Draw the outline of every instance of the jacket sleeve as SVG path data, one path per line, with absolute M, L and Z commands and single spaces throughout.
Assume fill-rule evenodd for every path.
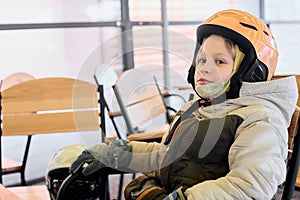
M 160 157 L 165 148 L 166 147 L 162 144 L 164 143 L 151 142 L 147 142 L 133 141 L 129 143 L 132 145 L 132 153 L 133 153 L 129 166 L 132 170 L 140 172 L 149 172 L 154 171 L 158 169 Z M 165 137 L 166 133 L 164 136 Z
M 133 155 L 131 161 L 129 165 L 130 169 L 134 169 L 135 171 L 142 172 L 149 172 L 156 171 L 159 167 L 159 162 L 164 151 L 165 151 L 166 147 L 163 143 L 164 142 L 159 143 L 153 142 L 148 143 L 146 142 L 133 141 L 129 143 L 132 145 L 132 149 Z M 188 102 L 180 108 L 180 111 L 179 111 L 170 125 L 170 129 L 175 123 L 177 119 L 178 121 L 179 115 L 179 114 L 189 108 L 197 99 Z M 165 141 L 166 138 L 169 132 L 167 130 L 161 141 Z
M 262 121 L 258 121 L 238 130 L 236 138 L 229 152 L 229 163 L 230 171 L 226 176 L 215 180 L 205 181 L 187 189 L 185 193 L 189 200 L 204 199 L 271 199 L 276 192 L 278 186 L 285 180 L 286 168 L 285 160 L 287 155 L 287 130 L 283 126 L 282 128 L 274 127 L 270 122 Z

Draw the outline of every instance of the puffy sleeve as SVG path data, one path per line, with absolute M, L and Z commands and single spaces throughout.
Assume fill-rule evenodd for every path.
M 164 142 L 159 143 L 155 142 L 147 142 L 133 141 L 129 143 L 132 145 L 132 150 L 133 154 L 129 167 L 135 171 L 142 172 L 151 172 L 157 170 L 159 167 L 159 163 L 161 159 L 161 157 L 164 152 L 166 148 L 166 146 L 162 143 Z M 178 120 L 180 114 L 190 107 L 197 99 L 188 102 L 180 108 L 170 126 L 171 127 L 175 124 L 176 120 Z M 167 136 L 169 132 L 167 130 L 161 141 L 165 141 L 165 139 Z
M 135 171 L 142 172 L 148 172 L 153 171 L 158 169 L 159 159 L 162 149 L 164 146 L 159 143 L 155 142 L 149 142 L 151 143 L 145 142 L 133 141 L 129 143 L 132 145 L 132 153 L 133 153 L 130 164 L 129 163 L 129 168 Z

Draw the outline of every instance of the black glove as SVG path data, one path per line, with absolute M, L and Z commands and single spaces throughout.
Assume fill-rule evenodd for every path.
M 77 173 L 83 166 L 82 174 L 86 176 L 87 176 L 95 172 L 103 167 L 103 164 L 92 155 L 88 150 L 84 150 L 77 158 L 72 164 L 70 168 L 70 173 L 72 174 Z M 87 166 L 83 167 L 86 162 Z
M 70 168 L 70 173 L 76 173 L 83 166 L 82 174 L 87 176 L 95 172 L 105 166 L 106 166 L 118 169 L 123 167 L 127 167 L 131 159 L 132 154 L 131 151 L 131 146 L 127 144 L 126 140 L 117 140 L 108 144 L 104 143 L 98 144 L 88 148 L 82 152 L 72 164 Z

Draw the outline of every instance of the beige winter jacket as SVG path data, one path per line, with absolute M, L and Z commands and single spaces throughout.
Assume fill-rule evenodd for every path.
M 237 130 L 234 141 L 229 151 L 229 166 L 230 170 L 227 175 L 216 180 L 210 180 L 197 184 L 186 190 L 185 194 L 189 200 L 210 199 L 263 199 L 261 200 L 271 199 L 277 190 L 277 186 L 284 182 L 286 171 L 287 144 L 288 136 L 287 130 L 296 104 L 298 93 L 295 77 L 289 77 L 271 81 L 255 83 L 243 83 L 240 92 L 240 97 L 236 99 L 230 99 L 220 104 L 198 108 L 197 115 L 201 118 L 216 118 L 231 114 L 238 115 L 244 120 Z M 149 172 L 159 169 L 161 158 L 167 150 L 167 146 L 163 144 L 166 133 L 161 143 L 131 142 L 133 154 L 130 164 L 130 168 L 143 172 Z M 192 102 L 188 102 L 182 109 L 186 109 Z

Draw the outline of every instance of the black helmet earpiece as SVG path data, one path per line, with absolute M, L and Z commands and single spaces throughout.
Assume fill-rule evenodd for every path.
M 195 66 L 193 65 L 191 65 L 188 71 L 188 74 L 187 79 L 188 83 L 192 85 L 193 89 L 195 86 L 194 78 L 195 72 Z

